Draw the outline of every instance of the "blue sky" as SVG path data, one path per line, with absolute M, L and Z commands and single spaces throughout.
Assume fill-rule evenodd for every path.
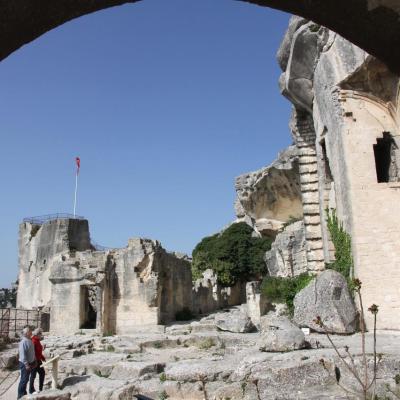
M 114 8 L 78 19 L 50 32 L 16 52 L 0 64 L 0 129 L 1 139 L 0 178 L 2 182 L 0 287 L 7 286 L 17 277 L 18 225 L 24 217 L 59 212 L 72 212 L 74 184 L 74 157 L 81 156 L 81 168 L 77 213 L 89 219 L 92 239 L 111 248 L 125 246 L 129 237 L 142 236 L 160 240 L 165 248 L 189 253 L 202 237 L 213 233 L 234 219 L 234 176 L 262 167 L 271 162 L 279 151 L 291 143 L 288 125 L 291 105 L 280 95 L 277 82 L 280 73 L 275 55 L 287 26 L 289 14 L 230 0 L 146 0 L 141 3 Z

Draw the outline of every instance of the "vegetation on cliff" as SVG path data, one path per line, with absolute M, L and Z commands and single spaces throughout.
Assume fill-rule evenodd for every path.
M 211 269 L 217 273 L 219 283 L 225 286 L 232 286 L 239 280 L 245 281 L 250 279 L 261 278 L 267 274 L 267 269 L 264 260 L 265 252 L 271 249 L 271 239 L 252 237 L 253 229 L 245 223 L 235 223 L 221 233 L 206 237 L 196 246 L 193 252 L 193 260 L 192 267 L 193 279 L 198 279 L 206 269 Z
M 326 265 L 328 268 L 333 269 L 340 273 L 348 280 L 352 277 L 353 267 L 353 262 L 351 240 L 351 236 L 344 230 L 343 225 L 339 220 L 336 214 L 336 210 L 332 209 L 330 213 L 328 209 L 326 210 L 327 218 L 327 225 L 330 235 L 330 236 L 335 248 L 335 261 Z

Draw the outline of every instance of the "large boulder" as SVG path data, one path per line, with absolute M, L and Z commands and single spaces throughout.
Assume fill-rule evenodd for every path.
M 326 270 L 310 282 L 309 285 L 299 292 L 294 299 L 294 321 L 297 325 L 310 328 L 319 332 L 325 331 L 313 321 L 318 315 L 323 322 L 327 331 L 331 333 L 348 334 L 355 332 L 357 323 L 357 311 L 354 302 L 347 285 L 346 279 L 339 273 L 333 270 Z
M 236 310 L 230 311 L 232 312 L 222 313 L 218 314 L 215 318 L 215 324 L 220 330 L 232 332 L 237 333 L 246 333 L 254 331 L 256 329 L 249 316 L 240 310 Z
M 273 352 L 284 352 L 305 348 L 305 337 L 303 332 L 286 317 L 282 316 L 279 317 L 268 315 L 261 317 L 261 336 L 258 342 L 259 349 L 262 351 Z
M 270 276 L 291 277 L 299 275 L 302 273 L 307 272 L 307 253 L 304 222 L 302 221 L 297 221 L 285 227 L 283 231 L 277 235 L 275 240 L 271 247 L 271 250 L 266 253 L 265 258 L 268 270 Z

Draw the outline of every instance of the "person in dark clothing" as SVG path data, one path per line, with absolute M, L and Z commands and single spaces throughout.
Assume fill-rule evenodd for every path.
M 36 360 L 35 355 L 34 346 L 31 340 L 32 332 L 31 328 L 27 327 L 22 330 L 22 336 L 21 340 L 19 344 L 19 366 L 21 375 L 19 384 L 18 389 L 18 400 L 22 397 L 27 394 L 26 389 L 32 369 L 36 367 Z
M 38 365 L 32 369 L 30 376 L 30 381 L 29 390 L 30 394 L 37 393 L 35 389 L 34 384 L 36 377 L 36 375 L 39 375 L 39 392 L 43 391 L 43 385 L 45 377 L 45 371 L 41 364 L 46 360 L 43 354 L 43 347 L 40 341 L 43 339 L 42 332 L 41 328 L 38 328 L 33 331 L 32 341 L 34 346 L 36 360 Z

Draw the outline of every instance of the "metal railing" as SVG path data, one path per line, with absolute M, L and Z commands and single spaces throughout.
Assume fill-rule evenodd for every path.
M 96 251 L 106 251 L 111 250 L 114 248 L 104 246 L 99 244 L 96 242 L 92 240 L 91 239 L 91 244 Z
M 40 327 L 44 330 L 48 330 L 49 326 L 49 314 L 43 312 L 39 310 L 31 310 L 11 308 L 4 309 L 0 309 L 0 336 L 3 336 L 13 338 L 20 333 L 25 326 Z
M 85 219 L 85 217 L 66 213 L 54 213 L 56 214 L 41 215 L 43 216 L 28 217 L 23 219 L 23 222 L 27 222 L 32 224 L 41 225 L 45 223 L 46 222 L 59 219 L 76 219 L 80 220 Z

